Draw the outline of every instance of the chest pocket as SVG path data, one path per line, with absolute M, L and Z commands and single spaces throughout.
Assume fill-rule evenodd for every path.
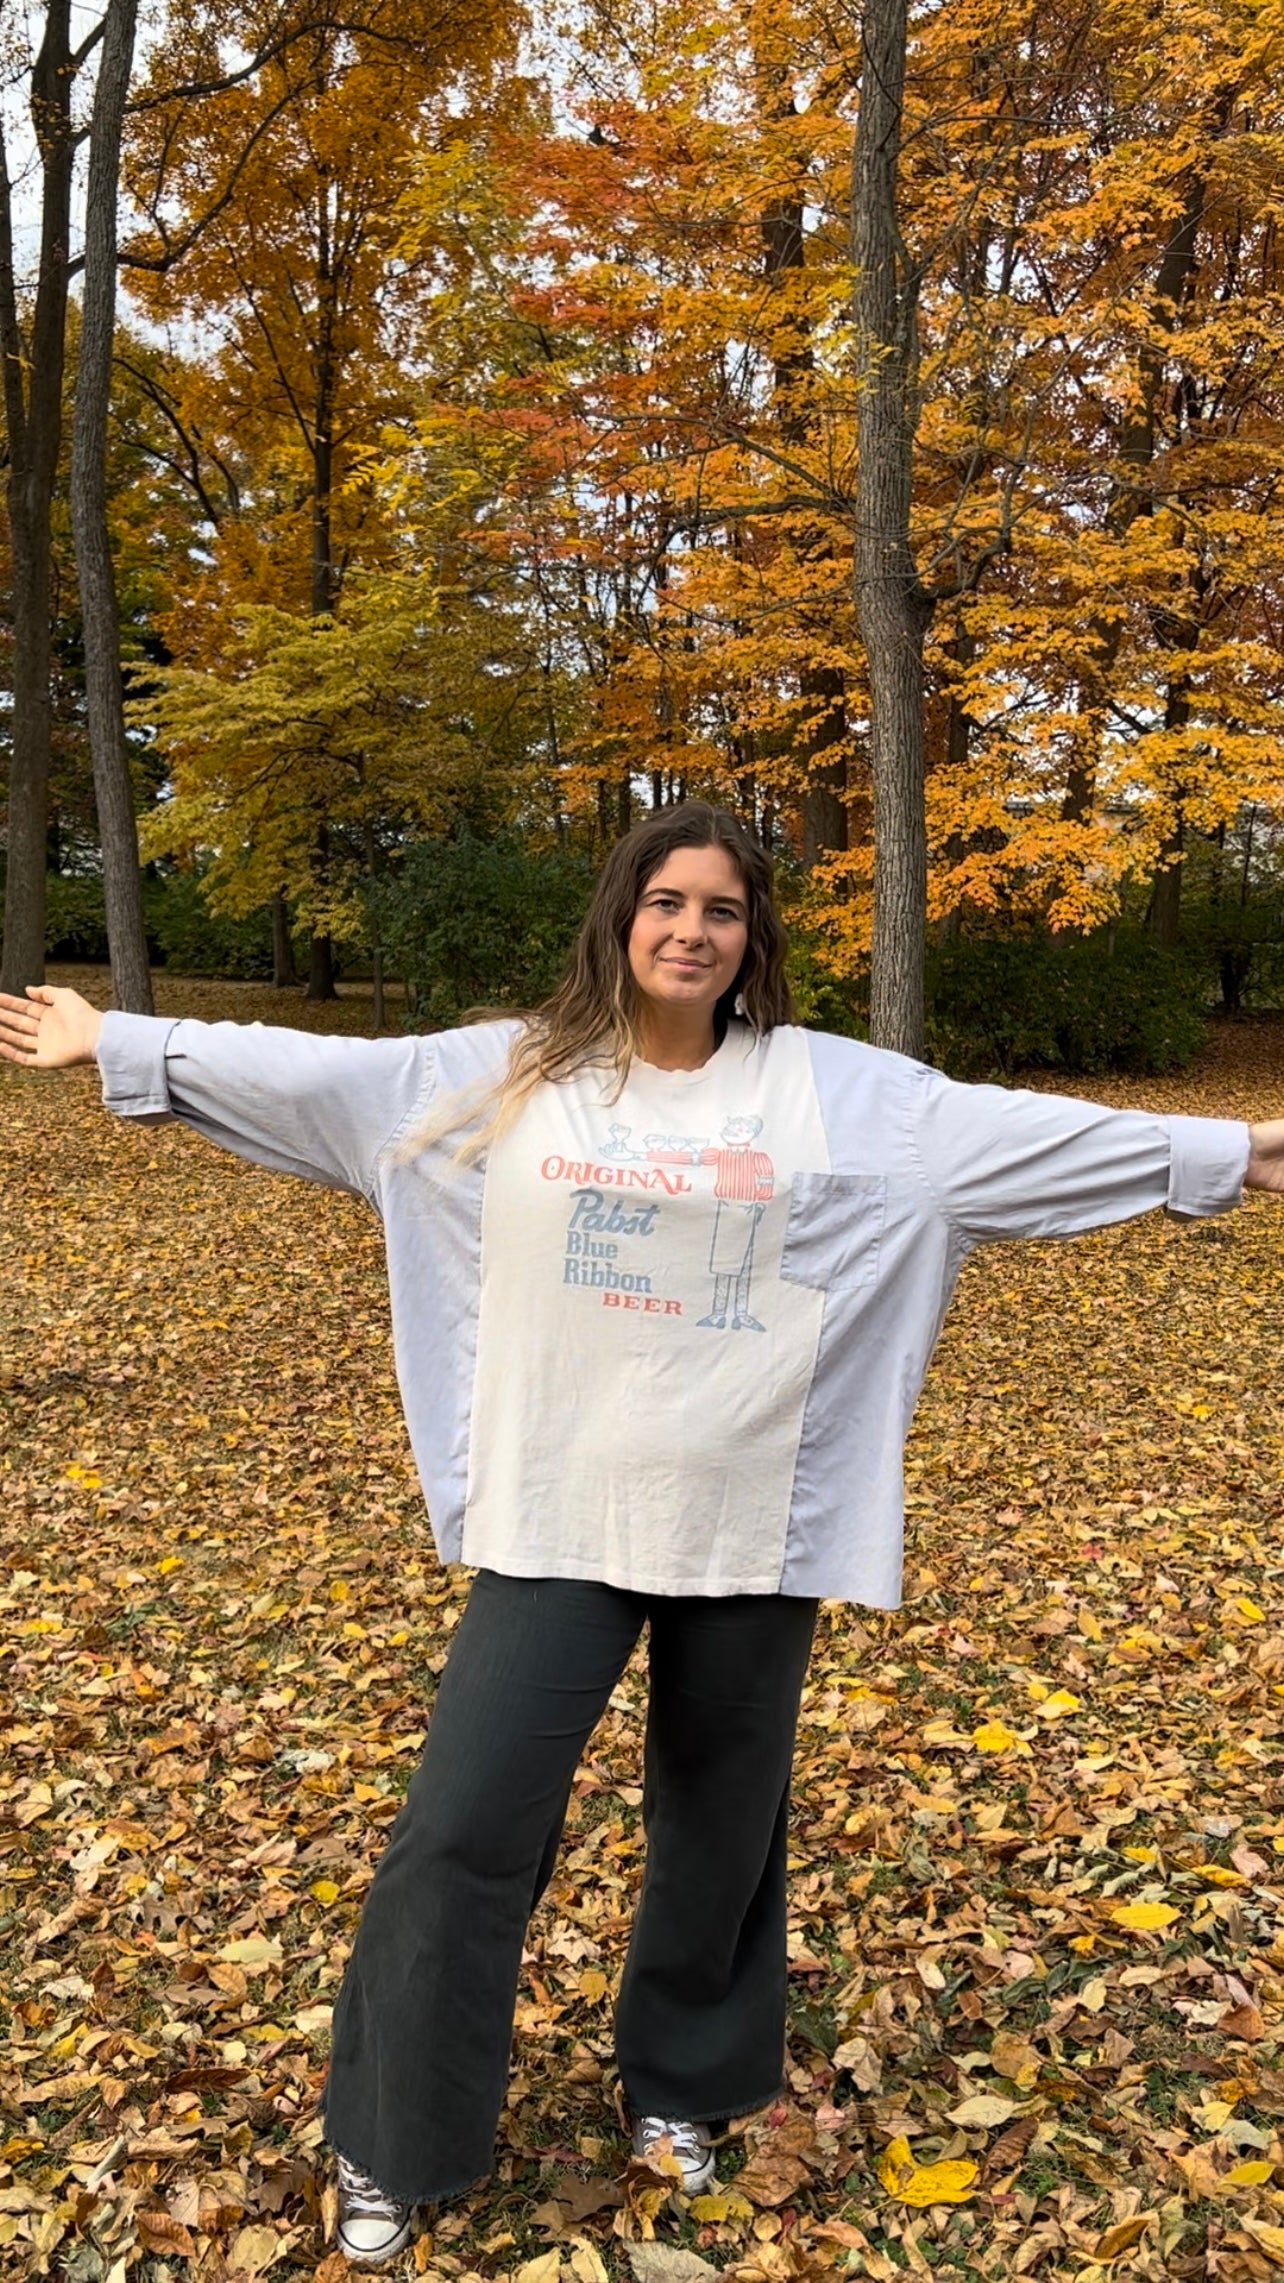
M 829 1173 L 794 1175 L 780 1273 L 785 1280 L 823 1291 L 853 1291 L 876 1283 L 886 1212 L 886 1176 Z

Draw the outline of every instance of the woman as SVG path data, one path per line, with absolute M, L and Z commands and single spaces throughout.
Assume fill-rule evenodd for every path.
M 176 1116 L 245 1157 L 362 1192 L 385 1219 L 399 1381 L 439 1552 L 479 1571 L 437 1694 L 425 1753 L 371 1889 L 335 2014 L 325 2124 L 340 2161 L 340 2242 L 351 2260 L 377 2266 L 409 2240 L 415 2206 L 465 2189 L 488 2169 L 504 2087 L 523 1932 L 551 1871 L 576 1761 L 646 1623 L 652 1684 L 645 1749 L 646 1874 L 616 2010 L 617 2054 L 639 2152 L 672 2152 L 691 2192 L 713 2177 L 710 2124 L 775 2096 L 784 2056 L 786 1818 L 792 1740 L 818 1596 L 895 1607 L 900 1583 L 902 1442 L 958 1267 L 979 1240 L 1071 1234 L 1161 1205 L 1190 1216 L 1229 1208 L 1244 1185 L 1284 1188 L 1284 1119 L 1261 1125 L 1126 1113 L 1040 1095 L 957 1085 L 910 1060 L 793 1026 L 768 859 L 729 813 L 690 802 L 636 826 L 608 857 L 564 983 L 535 1015 L 423 1038 L 369 1041 L 95 1012 L 67 990 L 0 998 L 0 1053 L 29 1066 L 98 1060 L 110 1109 L 152 1123 Z

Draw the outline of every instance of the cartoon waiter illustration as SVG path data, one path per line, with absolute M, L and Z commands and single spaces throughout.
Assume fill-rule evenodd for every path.
M 714 1282 L 710 1312 L 698 1321 L 699 1326 L 720 1330 L 730 1329 L 763 1332 L 767 1327 L 749 1311 L 756 1234 L 766 1206 L 774 1194 L 774 1164 L 770 1155 L 754 1146 L 764 1123 L 757 1115 L 732 1115 L 723 1122 L 719 1143 L 708 1146 L 703 1137 L 645 1135 L 640 1152 L 631 1146 L 628 1126 L 612 1125 L 603 1156 L 655 1163 L 710 1167 L 714 1174 L 715 1217 L 710 1246 L 709 1268 Z
M 690 1162 L 714 1168 L 714 1195 L 717 1207 L 711 1240 L 709 1264 L 714 1283 L 710 1312 L 698 1321 L 703 1327 L 726 1330 L 729 1308 L 731 1329 L 763 1332 L 766 1328 L 750 1311 L 751 1284 L 756 1233 L 766 1206 L 774 1194 L 774 1168 L 771 1156 L 754 1146 L 763 1126 L 758 1116 L 730 1116 L 724 1122 L 719 1143 L 693 1154 Z

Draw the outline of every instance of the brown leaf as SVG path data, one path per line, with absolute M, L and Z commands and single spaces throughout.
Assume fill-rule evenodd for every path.
M 1242 2003 L 1229 2010 L 1221 2016 L 1217 2026 L 1224 2035 L 1248 2042 L 1258 2042 L 1266 2036 L 1266 2025 L 1259 2009 L 1253 2003 Z
M 809 2179 L 808 2167 L 802 2158 L 783 2148 L 767 2144 L 759 2147 L 735 2178 L 736 2190 L 760 2208 L 776 2208 L 786 2203 Z
M 144 2248 L 149 2251 L 190 2259 L 195 2256 L 195 2245 L 188 2228 L 169 2212 L 150 2208 L 141 2208 L 134 2213 L 134 2221 Z
M 983 2176 L 987 2182 L 1004 2176 L 1018 2169 L 1038 2128 L 1038 2117 L 1028 2114 L 1012 2122 L 1000 2135 L 987 2152 L 983 2168 Z

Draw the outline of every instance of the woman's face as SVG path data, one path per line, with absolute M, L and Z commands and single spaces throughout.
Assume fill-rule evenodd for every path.
M 707 1012 L 710 1022 L 716 1001 L 732 986 L 743 960 L 748 940 L 748 896 L 739 868 L 724 848 L 712 846 L 677 849 L 647 882 L 640 895 L 627 946 L 630 968 L 644 1000 L 657 1012 Z

